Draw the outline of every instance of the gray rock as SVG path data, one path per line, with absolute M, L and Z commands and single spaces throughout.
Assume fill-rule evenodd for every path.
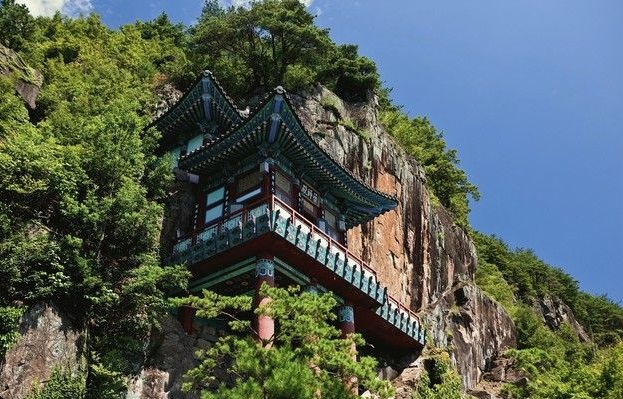
M 20 331 L 21 337 L 15 346 L 10 349 L 5 356 L 4 362 L 0 363 L 0 398 L 20 399 L 26 397 L 36 384 L 47 382 L 55 368 L 76 373 L 79 369 L 81 356 L 80 339 L 80 333 L 74 329 L 68 317 L 55 306 L 43 304 L 37 304 L 26 312 L 20 320 Z
M 162 324 L 161 331 L 152 338 L 153 344 L 152 354 L 149 360 L 149 366 L 145 367 L 139 375 L 131 380 L 128 385 L 127 399 L 154 399 L 158 398 L 177 399 L 192 399 L 197 397 L 192 394 L 183 393 L 181 389 L 184 373 L 196 365 L 194 339 L 184 332 L 180 323 L 169 315 Z
M 10 76 L 14 81 L 14 85 L 15 89 L 22 99 L 31 109 L 35 109 L 36 105 L 36 101 L 43 82 L 43 77 L 41 73 L 27 65 L 17 53 L 1 44 L 0 45 L 0 75 Z
M 535 299 L 533 303 L 533 308 L 536 313 L 540 315 L 544 323 L 552 330 L 558 330 L 562 323 L 568 323 L 576 334 L 579 339 L 583 342 L 589 342 L 590 338 L 588 334 L 581 324 L 577 320 L 570 307 L 559 299 L 555 298 L 545 297 L 546 298 Z

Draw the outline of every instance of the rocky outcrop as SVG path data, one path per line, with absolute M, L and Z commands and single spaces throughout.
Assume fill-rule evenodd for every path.
M 130 381 L 126 399 L 166 399 L 194 398 L 181 392 L 182 378 L 184 373 L 196 365 L 195 351 L 199 348 L 195 348 L 196 338 L 185 333 L 179 322 L 172 317 L 167 317 L 161 325 L 161 330 L 152 338 L 152 348 L 148 363 L 141 373 Z
M 158 100 L 152 110 L 151 109 L 152 120 L 155 120 L 164 114 L 182 98 L 183 93 L 170 83 L 164 79 L 155 83 L 154 92 Z
M 498 399 L 503 398 L 502 392 L 504 385 L 511 384 L 519 387 L 523 387 L 527 385 L 528 381 L 527 374 L 519 370 L 515 359 L 509 358 L 502 356 L 491 363 L 490 371 L 485 372 L 481 381 L 474 387 L 466 392 L 474 397 L 481 399 Z
M 0 44 L 0 76 L 8 76 L 13 82 L 15 89 L 22 99 L 31 109 L 35 109 L 37 97 L 43 82 L 43 77 L 41 73 L 28 66 L 18 54 L 12 50 Z
M 161 330 L 152 337 L 151 348 L 149 362 L 139 375 L 135 377 L 129 382 L 126 399 L 194 399 L 198 397 L 194 394 L 182 392 L 183 375 L 190 369 L 198 364 L 196 352 L 209 349 L 225 332 L 212 326 L 199 324 L 198 320 L 194 320 L 193 331 L 189 334 L 185 333 L 180 323 L 173 316 L 167 316 L 161 326 Z
M 36 385 L 43 384 L 48 381 L 54 369 L 77 371 L 80 365 L 81 352 L 80 333 L 73 328 L 68 317 L 58 307 L 43 304 L 39 304 L 27 311 L 20 320 L 20 331 L 21 337 L 17 344 L 8 351 L 1 366 L 0 373 L 0 399 L 20 399 L 26 397 Z
M 543 323 L 548 326 L 551 330 L 558 330 L 563 322 L 569 324 L 578 337 L 583 342 L 589 342 L 590 338 L 588 334 L 581 324 L 578 322 L 569 306 L 559 299 L 555 298 L 546 297 L 544 298 L 535 299 L 533 303 L 533 309 L 542 319 Z
M 425 320 L 431 327 L 430 332 L 438 346 L 451 349 L 453 361 L 462 377 L 463 384 L 467 389 L 475 386 L 483 379 L 483 375 L 491 370 L 496 360 L 508 349 L 516 346 L 516 332 L 514 324 L 509 316 L 501 306 L 487 296 L 477 287 L 472 284 L 459 285 L 425 311 Z

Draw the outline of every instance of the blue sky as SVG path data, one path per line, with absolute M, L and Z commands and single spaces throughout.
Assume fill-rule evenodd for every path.
M 387 86 L 393 87 L 393 98 L 413 116 L 426 115 L 444 134 L 449 146 L 458 149 L 462 166 L 481 191 L 482 199 L 472 205 L 471 223 L 479 230 L 500 236 L 513 247 L 532 248 L 546 262 L 561 267 L 579 280 L 582 289 L 598 294 L 605 293 L 617 301 L 623 301 L 623 204 L 623 72 L 623 1 L 537 0 L 507 1 L 493 0 L 463 1 L 429 1 L 315 0 L 308 3 L 320 26 L 329 27 L 336 42 L 358 44 L 362 53 L 375 61 Z M 46 12 L 53 8 L 72 14 L 96 10 L 110 26 L 156 17 L 164 9 L 173 20 L 190 24 L 197 18 L 203 0 L 152 1 L 102 0 L 20 0 Z

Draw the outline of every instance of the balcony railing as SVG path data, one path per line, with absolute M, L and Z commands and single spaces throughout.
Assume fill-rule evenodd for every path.
M 378 281 L 377 274 L 364 261 L 299 213 L 275 196 L 271 196 L 256 201 L 234 212 L 230 213 L 216 223 L 194 231 L 179 240 L 174 249 L 170 263 L 197 263 L 243 242 L 268 232 L 273 231 L 295 246 L 301 251 L 329 269 L 338 276 L 373 299 L 380 305 L 375 314 L 424 345 L 424 333 L 418 317 L 414 312 L 389 295 L 386 288 Z

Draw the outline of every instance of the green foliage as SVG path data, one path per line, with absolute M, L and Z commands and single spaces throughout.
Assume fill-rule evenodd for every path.
M 515 312 L 516 308 L 516 301 L 513 294 L 513 290 L 495 264 L 489 263 L 483 260 L 479 260 L 475 278 L 477 285 L 481 288 L 494 299 L 500 303 L 512 316 Z
M 595 296 L 582 292 L 577 297 L 573 307 L 575 315 L 586 328 L 591 335 L 593 340 L 599 345 L 604 346 L 614 345 L 623 341 L 623 309 L 620 304 L 615 303 L 605 295 L 599 296 Z
M 184 87 L 196 78 L 196 70 L 193 69 L 190 61 L 183 50 L 188 47 L 188 37 L 184 25 L 172 23 L 166 14 L 162 13 L 152 21 L 143 22 L 138 20 L 136 23 L 136 28 L 140 33 L 141 37 L 157 48 L 158 52 L 153 55 L 153 64 L 159 71 L 164 76 L 172 81 L 180 87 Z
M 620 365 L 623 358 L 623 345 L 619 344 L 611 348 L 596 350 L 584 344 L 578 342 L 570 328 L 566 327 L 559 333 L 550 332 L 551 336 L 546 340 L 535 343 L 539 346 L 527 349 L 510 351 L 508 355 L 514 358 L 518 366 L 528 374 L 528 384 L 522 387 L 510 386 L 505 388 L 507 397 L 520 398 L 545 399 L 584 398 L 601 399 L 620 398 L 623 393 L 623 373 Z
M 341 45 L 339 46 L 332 46 L 328 52 L 327 61 L 318 73 L 318 79 L 346 101 L 356 102 L 368 100 L 369 93 L 380 90 L 380 79 L 374 62 L 368 58 L 358 55 L 358 47 L 355 45 Z
M 18 340 L 20 336 L 18 331 L 20 318 L 22 315 L 24 309 L 8 306 L 0 306 L 0 358 L 2 358 L 5 354 Z
M 456 370 L 452 367 L 450 359 L 446 352 L 434 353 L 429 357 L 424 360 L 426 370 L 419 379 L 412 398 L 415 399 L 460 399 L 465 398 L 463 391 L 461 379 Z
M 74 373 L 70 371 L 63 371 L 59 369 L 54 369 L 50 378 L 44 385 L 43 387 L 36 387 L 25 399 L 86 399 L 85 378 L 85 374 L 80 372 Z
M 4 263 L 0 271 L 0 306 L 5 307 L 15 302 L 28 306 L 39 301 L 57 302 L 75 317 L 77 328 L 87 331 L 86 350 L 89 355 L 88 398 L 118 397 L 123 388 L 122 375 L 135 372 L 145 359 L 148 335 L 166 311 L 165 293 L 184 287 L 188 274 L 184 267 L 160 267 L 158 239 L 163 208 L 159 200 L 165 195 L 170 176 L 164 160 L 157 160 L 153 153 L 158 138 L 154 131 L 142 131 L 150 119 L 149 106 L 155 102 L 151 89 L 162 75 L 185 63 L 185 54 L 173 44 L 180 41 L 180 28 L 161 18 L 149 23 L 125 26 L 115 32 L 110 30 L 95 16 L 70 20 L 57 15 L 52 18 L 37 18 L 32 39 L 24 44 L 23 59 L 43 72 L 46 83 L 40 94 L 33 123 L 6 80 L 0 81 L 0 174 L 0 256 Z
M 26 109 L 22 102 L 14 92 L 12 82 L 6 77 L 0 76 L 0 140 L 11 132 L 16 132 L 17 129 L 25 125 L 29 125 L 28 114 Z
M 338 330 L 330 324 L 335 320 L 334 307 L 338 304 L 330 294 L 317 295 L 309 293 L 299 294 L 298 288 L 282 289 L 262 286 L 260 294 L 270 297 L 271 301 L 262 305 L 255 310 L 256 315 L 268 315 L 274 319 L 279 330 L 267 341 L 258 344 L 255 332 L 248 321 L 239 320 L 237 314 L 251 310 L 251 297 L 225 297 L 205 290 L 202 297 L 179 298 L 172 301 L 176 306 L 189 305 L 198 309 L 197 316 L 210 318 L 221 316 L 229 316 L 231 330 L 242 335 L 230 335 L 223 337 L 210 349 L 202 353 L 202 363 L 188 373 L 186 389 L 202 391 L 202 398 L 245 398 L 252 397 L 275 398 L 308 398 L 318 396 L 325 398 L 354 398 L 343 382 L 354 376 L 360 385 L 384 397 L 391 396 L 391 387 L 387 382 L 377 379 L 375 371 L 376 362 L 370 357 L 362 356 L 355 360 L 352 356 L 352 343 L 363 345 L 363 339 L 357 334 L 342 339 Z M 233 379 L 230 383 L 216 381 L 213 370 L 218 366 L 225 366 Z
M 475 200 L 479 200 L 479 193 L 477 187 L 470 183 L 465 172 L 458 167 L 459 161 L 456 150 L 448 150 L 442 134 L 437 131 L 428 119 L 420 117 L 411 119 L 398 108 L 389 106 L 380 112 L 380 120 L 386 131 L 394 137 L 409 154 L 413 156 L 424 169 L 427 179 L 427 185 L 438 199 L 440 203 L 454 214 L 456 223 L 464 227 L 468 227 L 469 197 Z
M 597 344 L 602 346 L 615 344 L 623 339 L 623 308 L 604 296 L 594 296 L 580 291 L 577 281 L 560 269 L 550 266 L 537 257 L 532 251 L 523 249 L 511 250 L 501 239 L 475 232 L 473 236 L 479 259 L 479 268 L 476 275 L 477 282 L 482 288 L 505 306 L 515 317 L 519 327 L 521 347 L 529 347 L 530 343 L 522 341 L 522 335 L 528 338 L 533 334 L 532 328 L 541 322 L 530 308 L 536 298 L 559 298 L 569 305 L 577 319 L 587 330 Z
M 190 55 L 196 70 L 206 67 L 214 72 L 233 97 L 242 100 L 278 85 L 284 85 L 290 90 L 298 91 L 303 90 L 315 82 L 323 83 L 348 100 L 355 101 L 365 100 L 369 91 L 378 90 L 379 80 L 375 64 L 367 58 L 358 55 L 356 46 L 338 46 L 329 38 L 328 31 L 314 26 L 314 18 L 299 0 L 269 0 L 253 2 L 249 8 L 242 7 L 223 9 L 216 0 L 207 0 L 198 22 L 190 31 Z
M 15 0 L 3 0 L 0 4 L 0 43 L 16 51 L 20 51 L 26 42 L 30 40 L 34 32 L 34 19 L 30 14 L 27 7 L 23 4 L 17 4 Z
M 311 86 L 314 82 L 314 75 L 313 71 L 309 68 L 303 65 L 297 64 L 292 65 L 288 65 L 286 71 L 284 75 L 284 85 L 290 90 L 295 92 L 299 92 Z

